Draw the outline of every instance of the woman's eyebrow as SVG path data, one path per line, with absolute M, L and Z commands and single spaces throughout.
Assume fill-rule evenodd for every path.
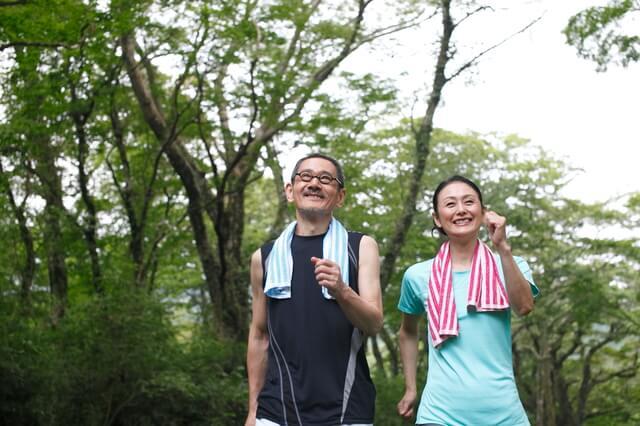
M 443 200 L 443 201 L 460 199 L 473 198 L 475 198 L 475 194 L 466 194 L 459 197 L 453 196 L 446 196 Z

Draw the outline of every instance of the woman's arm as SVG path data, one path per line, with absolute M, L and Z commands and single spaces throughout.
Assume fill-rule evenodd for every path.
M 506 218 L 491 211 L 485 211 L 485 222 L 492 242 L 500 257 L 505 280 L 505 284 L 510 304 L 512 309 L 517 315 L 522 316 L 529 314 L 534 309 L 534 300 L 530 285 L 518 267 L 512 255 L 511 248 L 507 240 L 506 231 Z
M 406 419 L 411 419 L 414 415 L 414 407 L 417 397 L 417 384 L 416 379 L 418 355 L 418 324 L 421 316 L 403 314 L 402 324 L 399 333 L 399 346 L 403 367 L 403 371 L 405 382 L 405 392 L 402 398 L 397 405 L 398 414 Z

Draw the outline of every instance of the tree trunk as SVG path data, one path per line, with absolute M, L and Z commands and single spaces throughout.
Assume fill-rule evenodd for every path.
M 278 200 L 277 205 L 277 211 L 276 216 L 271 226 L 268 239 L 272 240 L 277 238 L 284 227 L 288 217 L 288 204 L 284 190 L 285 182 L 282 175 L 283 174 L 283 170 L 278 160 L 276 151 L 271 144 L 267 144 L 267 150 L 268 156 L 266 163 L 271 170 L 274 177 L 274 191 Z
M 428 101 L 426 113 L 421 122 L 420 128 L 414 133 L 415 143 L 415 152 L 413 169 L 407 196 L 404 202 L 402 214 L 397 222 L 389 244 L 383 255 L 383 261 L 381 267 L 381 286 L 383 295 L 391 280 L 394 272 L 397 259 L 405 242 L 406 236 L 411 226 L 415 214 L 418 197 L 422 189 L 422 181 L 430 149 L 430 145 L 433 128 L 434 116 L 440 101 L 442 92 L 448 81 L 445 74 L 446 66 L 451 57 L 450 52 L 451 36 L 455 28 L 450 15 L 450 1 L 445 0 L 441 1 L 443 31 L 440 41 L 439 51 L 431 93 Z M 392 361 L 395 365 L 392 369 L 392 374 L 399 374 L 399 369 L 397 365 L 397 352 L 390 338 L 382 337 L 388 349 L 389 354 L 393 354 Z
M 396 339 L 390 335 L 387 329 L 384 327 L 380 330 L 379 336 L 385 344 L 387 348 L 388 352 L 388 359 L 390 371 L 392 376 L 396 376 L 400 374 L 399 360 L 398 353 L 398 349 L 395 343 Z
M 123 57 L 133 89 L 146 121 L 161 145 L 171 165 L 180 178 L 187 195 L 188 201 L 187 211 L 196 244 L 210 298 L 212 302 L 214 327 L 221 337 L 235 338 L 239 333 L 246 334 L 246 327 L 237 328 L 237 319 L 244 315 L 231 313 L 235 306 L 224 306 L 223 278 L 231 272 L 223 268 L 213 251 L 209 236 L 209 232 L 204 219 L 205 203 L 209 203 L 209 208 L 215 208 L 218 204 L 213 196 L 207 189 L 207 185 L 204 179 L 204 173 L 198 170 L 194 162 L 181 144 L 180 140 L 171 132 L 159 105 L 152 94 L 147 80 L 135 58 L 135 42 L 132 35 L 122 36 L 121 42 Z M 213 214 L 220 219 L 224 216 L 224 212 L 217 212 Z M 224 246 L 224 241 L 218 241 L 218 247 Z M 214 226 L 221 227 L 221 223 L 214 222 Z
M 13 211 L 19 227 L 21 239 L 24 246 L 25 253 L 24 262 L 20 272 L 21 279 L 20 286 L 20 297 L 22 306 L 24 312 L 29 312 L 30 308 L 31 300 L 30 296 L 36 269 L 34 244 L 33 235 L 28 227 L 23 205 L 19 205 L 16 201 L 11 188 L 9 180 L 7 176 L 6 181 L 6 193 L 9 199 L 10 204 Z M 6 175 L 2 167 L 2 162 L 0 162 L 0 175 Z
M 217 210 L 223 212 L 214 224 L 218 242 L 218 263 L 221 267 L 219 280 L 222 305 L 221 304 L 222 313 L 225 323 L 233 327 L 236 332 L 235 336 L 243 341 L 246 337 L 248 312 L 248 302 L 246 281 L 242 279 L 243 261 L 241 249 L 244 225 L 244 204 L 246 183 L 242 178 L 238 179 L 234 177 L 231 186 L 232 190 L 224 196 L 223 205 Z M 218 194 L 218 199 L 222 198 Z
M 555 424 L 563 426 L 575 426 L 576 424 L 573 414 L 570 395 L 569 394 L 569 386 L 564 379 L 559 366 L 556 366 L 554 376 L 554 385 L 556 400 L 559 408 L 556 417 L 556 423 Z
M 139 203 L 143 197 L 139 196 L 141 191 L 137 190 L 129 161 L 125 144 L 124 130 L 117 110 L 112 98 L 112 103 L 110 113 L 111 126 L 114 137 L 114 144 L 119 156 L 124 182 L 121 184 L 118 180 L 115 170 L 109 165 L 111 170 L 114 182 L 118 189 L 126 213 L 130 231 L 129 251 L 134 265 L 133 278 L 136 287 L 143 288 L 146 284 L 146 274 L 144 240 L 146 217 L 146 209 L 142 208 L 143 212 L 139 214 L 136 207 L 140 204 L 146 204 L 151 196 L 150 188 L 147 188 L 148 197 L 145 197 L 143 203 Z M 156 160 L 155 168 L 153 172 L 155 177 L 158 165 Z
M 136 43 L 132 33 L 123 35 L 120 40 L 122 55 L 136 97 L 148 125 L 154 133 L 169 161 L 181 180 L 189 201 L 188 212 L 207 284 L 214 308 L 214 319 L 223 334 L 244 340 L 248 330 L 248 276 L 240 265 L 245 263 L 241 253 L 244 219 L 244 197 L 250 174 L 254 171 L 260 148 L 270 142 L 274 135 L 284 129 L 301 115 L 303 109 L 314 93 L 344 59 L 361 44 L 358 38 L 366 9 L 371 1 L 359 0 L 356 14 L 350 22 L 350 31 L 335 53 L 311 70 L 301 66 L 300 79 L 290 77 L 286 70 L 295 64 L 301 26 L 290 41 L 289 48 L 279 65 L 282 87 L 288 90 L 268 91 L 267 101 L 262 108 L 254 85 L 257 59 L 252 60 L 249 72 L 251 105 L 247 107 L 251 113 L 247 130 L 242 137 L 236 136 L 229 125 L 229 109 L 239 107 L 225 98 L 224 86 L 228 64 L 222 60 L 217 69 L 217 76 L 213 82 L 213 101 L 220 120 L 219 127 L 222 137 L 220 158 L 225 164 L 224 172 L 219 173 L 214 160 L 211 165 L 215 183 L 215 196 L 205 179 L 205 175 L 188 153 L 176 130 L 179 117 L 188 107 L 180 112 L 176 104 L 181 84 L 191 76 L 185 72 L 174 89 L 173 104 L 172 122 L 168 122 L 150 83 L 154 73 L 153 65 L 146 59 L 139 61 L 135 59 Z M 203 218 L 206 213 L 215 228 L 215 238 L 210 238 Z M 229 58 L 242 46 L 232 43 L 228 47 Z M 314 6 L 308 11 L 311 15 L 316 10 Z M 256 5 L 247 5 L 248 12 Z M 248 19 L 252 26 L 256 23 Z M 259 36 L 255 43 L 260 44 Z
M 66 258 L 61 224 L 65 211 L 62 199 L 62 188 L 60 175 L 55 163 L 57 156 L 49 141 L 41 139 L 35 150 L 37 158 L 36 169 L 41 182 L 41 194 L 46 202 L 44 210 L 44 238 L 47 257 L 47 262 L 50 290 L 54 298 L 51 317 L 55 326 L 64 315 L 67 301 L 67 290 L 68 282 L 65 262 Z
M 85 124 L 90 112 L 82 113 L 74 110 L 71 115 L 75 128 L 78 145 L 77 157 L 78 161 L 78 179 L 81 192 L 81 196 L 87 212 L 86 224 L 82 225 L 85 240 L 91 264 L 92 278 L 92 283 L 93 287 L 96 292 L 102 292 L 102 275 L 98 253 L 97 234 L 97 210 L 93 199 L 88 188 L 89 178 L 86 168 L 86 160 L 89 149 L 86 134 Z M 72 93 L 76 93 L 73 88 Z
M 378 345 L 378 336 L 368 337 L 367 341 L 371 343 L 372 352 L 376 361 L 376 367 L 380 374 L 384 377 L 388 377 L 385 367 L 385 362 Z
M 537 390 L 536 405 L 536 426 L 556 426 L 556 409 L 554 393 L 554 389 L 552 377 L 554 364 L 551 355 L 551 351 L 544 335 L 541 338 L 538 361 L 536 372 L 536 386 Z
M 404 202 L 402 214 L 396 225 L 395 229 L 387 249 L 384 254 L 384 258 L 381 268 L 381 282 L 383 294 L 389 284 L 395 268 L 395 264 L 405 242 L 406 236 L 410 228 L 415 214 L 418 197 L 421 193 L 423 177 L 426 165 L 426 161 L 430 151 L 430 145 L 433 128 L 434 115 L 439 104 L 442 92 L 448 80 L 445 75 L 446 65 L 451 58 L 450 51 L 451 36 L 455 28 L 450 15 L 450 1 L 445 0 L 441 2 L 443 31 L 440 41 L 439 51 L 432 88 L 425 115 L 418 130 L 414 135 L 415 139 L 415 159 L 407 197 Z

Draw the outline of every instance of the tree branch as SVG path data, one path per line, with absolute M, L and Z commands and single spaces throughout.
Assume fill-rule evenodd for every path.
M 353 52 L 353 47 L 360 30 L 366 8 L 372 0 L 360 0 L 357 14 L 354 20 L 354 25 L 350 35 L 339 54 L 328 60 L 316 70 L 314 74 L 308 79 L 307 83 L 298 89 L 296 94 L 292 96 L 289 100 L 295 102 L 295 106 L 292 112 L 273 127 L 269 128 L 264 128 L 263 141 L 270 139 L 276 132 L 284 128 L 298 116 L 310 98 L 315 88 L 325 81 L 329 76 L 348 55 Z
M 463 23 L 463 22 L 479 12 L 489 9 L 490 10 L 494 10 L 493 7 L 489 6 L 479 6 L 479 7 L 472 11 L 467 13 L 464 17 L 454 24 L 454 27 L 457 27 Z
M 10 6 L 23 5 L 28 4 L 28 0 L 16 0 L 14 1 L 4 1 L 0 2 L 0 7 L 6 7 Z
M 375 40 L 400 31 L 420 25 L 430 20 L 438 15 L 438 11 L 436 10 L 431 14 L 423 19 L 419 19 L 422 13 L 407 21 L 379 29 L 367 35 L 363 35 L 359 42 L 352 48 L 352 52 L 356 50 L 363 45 L 371 42 Z
M 68 48 L 73 46 L 68 45 L 64 43 L 40 42 L 18 41 L 14 41 L 16 42 L 11 42 L 0 45 L 0 51 L 3 51 L 9 48 L 22 47 L 33 47 L 54 48 Z
M 638 372 L 639 367 L 638 358 L 638 353 L 636 352 L 631 365 L 612 372 L 606 374 L 602 374 L 595 378 L 593 380 L 594 385 L 601 384 L 609 381 L 614 378 L 631 378 L 636 376 Z
M 30 303 L 30 296 L 36 269 L 36 254 L 34 246 L 34 241 L 32 233 L 27 224 L 27 219 L 25 215 L 24 203 L 17 205 L 11 186 L 9 178 L 6 174 L 0 160 L 0 174 L 5 182 L 6 187 L 5 192 L 9 199 L 9 203 L 19 226 L 20 234 L 25 251 L 25 258 L 23 267 L 21 269 L 21 277 L 20 296 L 24 308 L 28 310 Z M 25 202 L 27 197 L 25 195 Z
M 287 50 L 287 52 L 280 63 L 277 68 L 279 75 L 285 75 L 291 59 L 295 52 L 295 48 L 300 38 L 301 33 L 304 27 L 312 15 L 314 14 L 322 0 L 314 0 L 305 16 L 304 20 L 298 20 L 296 23 L 296 29 L 289 43 Z
M 523 33 L 536 23 L 542 19 L 543 15 L 542 15 L 532 21 L 519 30 L 497 43 L 482 51 L 475 56 L 464 64 L 456 71 L 450 76 L 446 78 L 449 81 L 455 78 L 459 75 L 464 71 L 473 65 L 483 56 L 499 47 L 507 42 L 517 35 Z

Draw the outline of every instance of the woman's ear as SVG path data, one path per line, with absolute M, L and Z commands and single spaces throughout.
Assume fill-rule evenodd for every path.
M 432 218 L 434 222 L 434 223 L 438 228 L 442 228 L 441 222 L 440 222 L 436 213 L 434 211 L 432 214 Z
M 482 207 L 481 214 L 482 212 L 481 219 L 481 227 L 484 226 L 486 227 L 487 226 L 486 219 L 486 214 L 488 211 L 487 207 L 483 205 Z

